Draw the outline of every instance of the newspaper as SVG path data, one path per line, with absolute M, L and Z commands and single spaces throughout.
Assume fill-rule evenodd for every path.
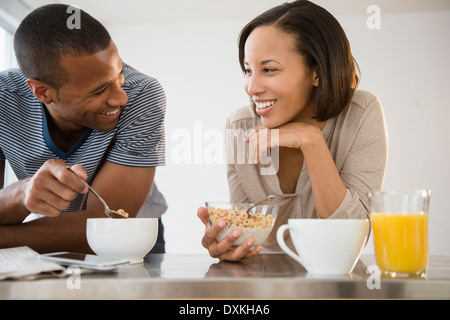
M 66 268 L 53 262 L 45 261 L 38 258 L 38 253 L 28 247 L 15 247 L 17 248 L 3 249 L 0 250 L 0 281 L 5 280 L 31 280 L 49 277 L 62 277 L 66 275 Z

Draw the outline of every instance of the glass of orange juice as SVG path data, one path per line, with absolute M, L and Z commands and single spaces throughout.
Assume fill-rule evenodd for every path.
M 406 276 L 409 277 L 426 277 L 426 273 L 428 264 L 428 216 L 431 191 L 427 190 L 416 190 L 418 191 L 398 192 L 371 192 L 368 194 L 373 234 L 375 253 L 377 263 L 383 274 L 392 277 Z

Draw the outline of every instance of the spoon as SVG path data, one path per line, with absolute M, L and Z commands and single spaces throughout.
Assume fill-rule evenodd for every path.
M 245 211 L 247 212 L 247 215 L 251 209 L 259 205 L 269 201 L 273 199 L 278 197 L 279 198 L 287 198 L 296 197 L 300 195 L 301 194 L 288 194 L 284 195 L 270 195 L 262 200 L 258 202 Z
M 277 196 L 272 195 L 269 195 L 268 197 L 260 201 L 253 205 L 249 208 L 247 209 L 246 213 L 249 214 L 250 210 L 255 207 L 257 207 L 257 206 L 267 202 L 275 198 Z
M 104 200 L 92 189 L 90 185 L 86 183 L 89 189 L 100 201 L 103 205 L 105 210 L 104 209 L 104 213 L 110 218 L 117 219 L 126 219 L 127 217 L 123 215 L 118 212 L 114 211 L 109 208 Z M 68 169 L 84 181 L 73 169 L 68 166 L 65 167 Z

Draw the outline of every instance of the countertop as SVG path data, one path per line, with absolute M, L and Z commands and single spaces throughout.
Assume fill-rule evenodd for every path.
M 379 277 L 377 273 L 368 273 L 376 265 L 374 255 L 363 255 L 351 274 L 342 276 L 315 276 L 308 274 L 302 266 L 286 255 L 282 254 L 263 254 L 253 258 L 239 262 L 222 262 L 207 255 L 195 254 L 154 254 L 147 257 L 142 264 L 121 267 L 114 272 L 89 274 L 73 273 L 70 277 L 45 279 L 30 281 L 0 281 L 0 299 L 317 299 L 450 299 L 450 256 L 430 256 L 427 277 L 423 279 L 401 278 L 390 279 Z

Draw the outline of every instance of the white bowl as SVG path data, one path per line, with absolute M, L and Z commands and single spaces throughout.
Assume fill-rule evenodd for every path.
M 141 263 L 146 254 L 152 249 L 156 242 L 158 231 L 158 219 L 154 218 L 139 218 L 121 219 L 99 218 L 87 219 L 86 232 L 87 240 L 90 247 L 97 255 L 113 258 L 127 259 L 132 263 Z

